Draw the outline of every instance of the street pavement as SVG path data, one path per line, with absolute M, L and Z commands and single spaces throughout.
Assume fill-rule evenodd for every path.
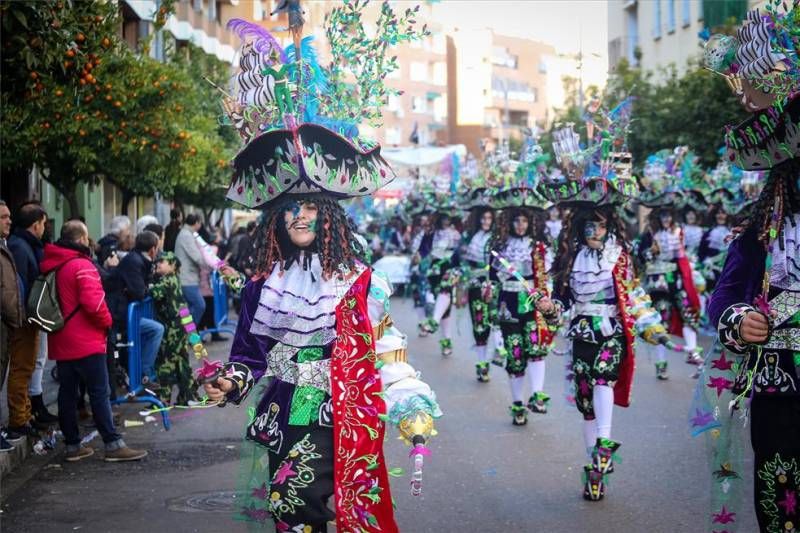
M 690 378 L 691 369 L 678 353 L 671 356 L 670 381 L 656 382 L 648 348 L 643 345 L 638 351 L 633 405 L 628 409 L 615 408 L 612 435 L 622 441 L 621 456 L 604 501 L 595 503 L 582 500 L 581 475 L 584 458 L 580 414 L 563 399 L 564 358 L 548 357 L 546 390 L 553 398 L 548 415 L 531 415 L 527 426 L 513 427 L 507 412 L 510 397 L 504 371 L 492 366 L 492 382 L 485 384 L 475 381 L 470 324 L 464 310 L 458 312 L 453 355 L 446 359 L 439 355 L 437 338 L 417 338 L 415 330 L 416 317 L 409 300 L 395 299 L 392 306 L 395 323 L 410 336 L 409 360 L 436 391 L 445 415 L 438 423 L 439 435 L 431 443 L 432 455 L 425 464 L 424 494 L 416 499 L 409 494 L 407 477 L 392 479 L 398 524 L 402 532 L 627 532 L 674 533 L 705 532 L 711 482 L 704 439 L 688 436 L 687 413 L 696 381 Z M 94 440 L 95 456 L 75 464 L 63 462 L 62 449 L 32 459 L 0 481 L 2 501 L 0 532 L 49 532 L 76 531 L 134 533 L 149 531 L 234 533 L 248 531 L 246 525 L 232 520 L 240 438 L 247 417 L 245 408 L 232 407 L 174 412 L 172 430 L 166 431 L 157 423 L 123 429 L 125 439 L 131 446 L 149 448 L 151 456 L 137 464 L 104 464 L 100 439 Z M 385 449 L 391 466 L 409 467 L 407 451 L 392 430 Z M 748 493 L 738 516 L 739 532 L 757 531 Z M 229 341 L 209 345 L 213 357 L 226 358 Z M 124 406 L 123 419 L 142 420 L 139 406 Z

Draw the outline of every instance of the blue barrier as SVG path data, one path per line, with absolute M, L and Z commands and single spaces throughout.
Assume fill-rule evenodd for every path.
M 213 295 L 213 314 L 215 327 L 202 330 L 199 334 L 202 338 L 209 334 L 225 332 L 235 334 L 235 322 L 229 321 L 229 312 L 227 286 L 222 277 L 217 271 L 213 271 L 211 275 L 211 284 Z M 201 317 L 193 317 L 197 323 Z
M 128 373 L 129 389 L 127 393 L 112 400 L 111 404 L 134 403 L 146 403 L 162 409 L 166 406 L 155 396 L 148 394 L 140 394 L 146 389 L 141 382 L 142 376 L 140 318 L 153 318 L 153 300 L 149 297 L 139 302 L 133 302 L 128 305 L 127 322 L 127 342 L 123 346 L 127 346 L 128 358 Z M 169 431 L 171 425 L 167 410 L 161 411 L 164 428 Z

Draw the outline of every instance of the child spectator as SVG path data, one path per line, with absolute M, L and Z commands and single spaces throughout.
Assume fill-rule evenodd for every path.
M 154 299 L 156 320 L 164 325 L 165 330 L 157 361 L 157 377 L 160 384 L 159 396 L 166 405 L 171 402 L 173 386 L 178 385 L 177 405 L 185 405 L 197 400 L 197 385 L 194 380 L 187 351 L 190 333 L 196 329 L 182 293 L 178 272 L 181 265 L 174 253 L 164 252 L 156 264 L 157 281 L 151 286 L 150 293 Z M 202 351 L 202 345 L 198 336 L 192 344 Z

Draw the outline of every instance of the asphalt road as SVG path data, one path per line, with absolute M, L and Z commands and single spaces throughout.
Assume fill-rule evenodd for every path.
M 553 356 L 548 359 L 546 389 L 554 398 L 548 415 L 531 415 L 528 426 L 512 427 L 507 411 L 509 401 L 507 380 L 502 370 L 493 366 L 490 384 L 475 381 L 468 318 L 459 312 L 454 354 L 446 360 L 439 355 L 436 338 L 416 338 L 415 315 L 408 300 L 395 300 L 393 316 L 399 328 L 410 333 L 410 361 L 435 389 L 445 415 L 438 424 L 439 436 L 430 444 L 433 454 L 426 465 L 423 497 L 410 497 L 406 478 L 392 480 L 401 532 L 632 532 L 705 532 L 710 478 L 704 441 L 688 436 L 686 420 L 695 381 L 679 355 L 674 355 L 670 381 L 657 383 L 647 348 L 639 349 L 633 406 L 615 410 L 612 435 L 622 442 L 622 463 L 617 466 L 605 501 L 596 504 L 582 500 L 580 475 L 584 459 L 580 414 L 563 400 L 563 359 Z M 1 532 L 59 532 L 76 531 L 133 533 L 148 531 L 241 533 L 249 529 L 230 518 L 236 501 L 234 492 L 240 436 L 247 416 L 244 408 L 229 407 L 175 413 L 172 431 L 164 431 L 157 422 L 122 430 L 129 445 L 148 448 L 152 455 L 138 464 L 103 464 L 100 439 L 93 442 L 97 455 L 76 464 L 64 463 L 61 449 L 29 461 L 0 482 L 2 501 Z M 407 467 L 407 453 L 393 432 L 386 443 L 390 465 Z M 745 504 L 738 516 L 739 532 L 757 531 L 752 510 Z M 215 357 L 227 357 L 228 342 L 209 345 Z M 124 408 L 124 419 L 141 421 L 136 405 Z

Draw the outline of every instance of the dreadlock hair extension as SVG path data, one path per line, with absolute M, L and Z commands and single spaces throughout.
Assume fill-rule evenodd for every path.
M 528 230 L 525 236 L 531 237 L 534 241 L 547 242 L 547 238 L 545 232 L 545 214 L 541 210 L 523 207 L 513 207 L 502 210 L 494 227 L 491 248 L 500 251 L 504 249 L 509 239 L 513 234 L 513 222 L 519 216 L 525 216 L 528 220 Z
M 629 252 L 629 245 L 626 239 L 625 225 L 614 206 L 604 205 L 605 206 L 578 207 L 571 209 L 564 219 L 561 233 L 559 238 L 557 253 L 552 265 L 551 271 L 554 281 L 554 293 L 562 294 L 568 291 L 570 278 L 574 261 L 581 247 L 587 246 L 584 229 L 587 222 L 598 222 L 605 219 L 608 237 L 613 236 L 625 252 Z
M 283 272 L 296 262 L 306 270 L 310 266 L 313 254 L 318 253 L 324 277 L 329 279 L 345 270 L 352 270 L 358 262 L 365 261 L 364 249 L 355 237 L 355 227 L 347 217 L 345 211 L 335 199 L 324 195 L 310 195 L 295 199 L 288 195 L 265 209 L 256 232 L 255 244 L 256 254 L 252 265 L 256 278 L 269 276 L 277 264 Z M 316 227 L 316 237 L 311 245 L 305 248 L 300 248 L 293 244 L 289 236 L 284 220 L 285 213 L 298 203 L 314 203 L 318 209 Z
M 493 218 L 491 232 L 495 224 L 495 214 L 492 208 L 485 206 L 477 207 L 470 210 L 469 216 L 466 223 L 466 229 L 468 233 L 468 238 L 472 238 L 481 228 L 481 220 L 486 212 L 491 213 Z
M 780 233 L 785 218 L 788 214 L 800 212 L 800 185 L 798 181 L 800 177 L 800 158 L 793 158 L 773 168 L 759 197 L 749 212 L 751 216 L 742 222 L 740 227 L 742 231 L 752 228 L 756 231 L 758 240 L 766 247 L 770 243 L 770 229 L 776 230 L 776 235 Z

